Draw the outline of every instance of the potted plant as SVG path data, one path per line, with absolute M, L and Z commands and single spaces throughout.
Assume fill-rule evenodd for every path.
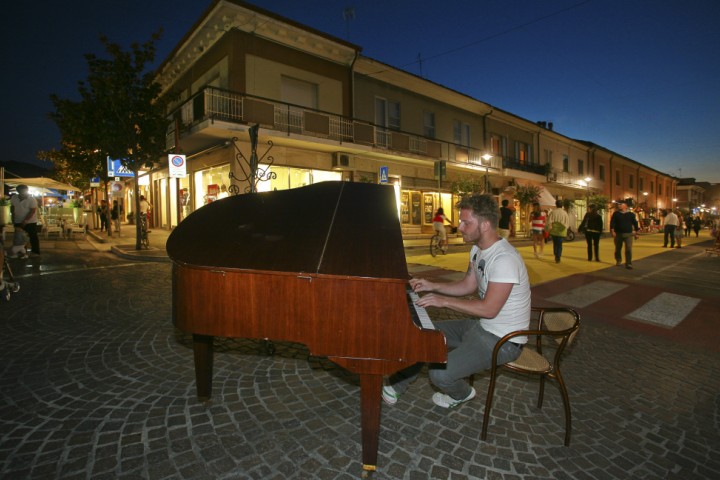
M 0 197 L 0 225 L 10 224 L 12 223 L 11 218 L 11 204 L 9 198 Z
M 81 199 L 76 198 L 72 200 L 71 205 L 73 209 L 73 218 L 76 224 L 80 224 L 80 220 L 82 219 L 83 214 L 82 210 L 84 206 Z

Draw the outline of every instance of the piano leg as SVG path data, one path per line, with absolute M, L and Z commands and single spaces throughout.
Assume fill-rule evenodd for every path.
M 375 374 L 360 374 L 361 398 L 362 445 L 363 477 L 367 477 L 370 473 L 376 470 L 380 428 L 381 400 L 381 393 L 383 376 Z
M 203 335 L 193 334 L 193 345 L 196 381 L 196 386 L 198 399 L 203 402 L 210 399 L 212 392 L 213 358 L 213 337 Z

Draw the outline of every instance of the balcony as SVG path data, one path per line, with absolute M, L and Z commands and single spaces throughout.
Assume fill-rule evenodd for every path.
M 483 151 L 380 126 L 370 123 L 325 112 L 254 96 L 236 93 L 212 87 L 206 87 L 169 114 L 169 127 L 166 138 L 166 148 L 170 150 L 175 147 L 175 117 L 179 120 L 181 136 L 202 131 L 204 124 L 222 122 L 249 125 L 259 124 L 263 128 L 276 132 L 271 136 L 304 137 L 338 143 L 330 146 L 334 150 L 357 148 L 359 152 L 370 149 L 404 157 L 410 155 L 429 161 L 445 160 L 449 163 L 490 169 L 500 171 L 503 165 L 501 157 L 494 157 L 487 166 L 481 158 Z

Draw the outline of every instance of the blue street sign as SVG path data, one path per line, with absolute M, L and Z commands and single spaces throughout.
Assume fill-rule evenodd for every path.
M 387 166 L 381 166 L 380 169 L 380 183 L 388 183 L 388 179 L 389 175 L 388 168 Z
M 121 160 L 114 160 L 107 156 L 108 173 L 108 177 L 134 177 L 133 172 L 126 167 L 122 165 Z

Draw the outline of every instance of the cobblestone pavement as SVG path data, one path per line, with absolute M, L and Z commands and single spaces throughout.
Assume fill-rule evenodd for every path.
M 170 264 L 135 261 L 67 244 L 45 250 L 40 260 L 12 261 L 23 288 L 10 302 L 0 304 L 0 398 L 0 479 L 347 479 L 360 477 L 359 380 L 323 358 L 312 357 L 302 345 L 277 343 L 276 355 L 267 356 L 262 341 L 218 339 L 212 401 L 205 405 L 196 401 L 191 339 L 172 328 Z M 561 398 L 555 386 L 547 387 L 542 411 L 535 407 L 538 383 L 505 373 L 499 379 L 487 442 L 479 440 L 487 379 L 476 378 L 477 398 L 451 412 L 431 404 L 432 387 L 423 375 L 395 407 L 383 406 L 377 479 L 720 479 L 720 392 L 720 353 L 597 320 L 588 314 L 575 344 L 565 358 L 564 371 L 572 403 L 573 425 L 571 447 L 563 447 L 564 422 Z M 441 278 L 457 274 L 413 265 L 414 272 Z

